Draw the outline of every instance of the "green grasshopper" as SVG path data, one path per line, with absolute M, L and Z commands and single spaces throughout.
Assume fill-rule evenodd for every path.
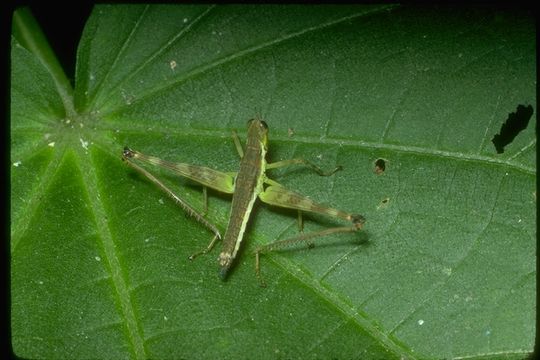
M 304 159 L 298 158 L 271 163 L 267 163 L 265 159 L 268 148 L 268 127 L 264 121 L 257 118 L 248 121 L 246 149 L 244 151 L 236 133 L 233 133 L 234 142 L 241 159 L 239 172 L 235 173 L 225 173 L 210 168 L 180 163 L 173 163 L 126 148 L 123 152 L 123 160 L 131 167 L 145 176 L 165 192 L 190 215 L 214 233 L 214 237 L 208 246 L 203 250 L 190 256 L 190 260 L 200 254 L 209 252 L 222 237 L 217 227 L 205 218 L 207 206 L 207 187 L 224 193 L 233 194 L 230 217 L 223 241 L 223 246 L 218 258 L 220 269 L 219 273 L 221 280 L 225 279 L 241 245 L 252 208 L 257 198 L 265 203 L 280 207 L 298 210 L 300 231 L 302 228 L 302 211 L 317 213 L 350 221 L 352 225 L 327 229 L 313 232 L 259 246 L 255 250 L 255 271 L 262 287 L 266 285 L 260 274 L 260 255 L 287 246 L 301 242 L 311 244 L 308 240 L 337 233 L 354 232 L 361 229 L 365 221 L 364 217 L 346 212 L 317 203 L 305 196 L 289 190 L 266 176 L 266 170 L 297 164 L 308 166 L 322 176 L 329 176 L 342 168 L 339 166 L 329 173 L 324 172 L 314 164 Z M 135 163 L 134 159 L 168 169 L 179 175 L 200 183 L 203 187 L 204 203 L 204 213 L 199 212 L 179 197 L 159 180 L 150 173 Z

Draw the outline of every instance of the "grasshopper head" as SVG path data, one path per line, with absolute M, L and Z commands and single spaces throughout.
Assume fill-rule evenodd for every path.
M 268 127 L 266 123 L 262 120 L 257 117 L 248 121 L 248 138 L 255 138 L 259 140 L 263 144 L 265 148 L 267 148 L 268 138 Z

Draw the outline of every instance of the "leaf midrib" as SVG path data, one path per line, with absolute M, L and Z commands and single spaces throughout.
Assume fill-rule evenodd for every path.
M 402 345 L 392 339 L 392 336 L 387 334 L 380 329 L 373 325 L 374 321 L 360 314 L 357 309 L 342 299 L 338 295 L 321 285 L 318 281 L 297 269 L 290 260 L 280 257 L 274 256 L 267 259 L 272 262 L 313 292 L 316 296 L 330 304 L 345 317 L 346 321 L 353 320 L 355 324 L 379 341 L 387 350 L 393 353 L 398 357 L 404 359 L 417 359 L 412 353 Z
M 353 139 L 346 139 L 335 137 L 331 138 L 327 137 L 323 138 L 312 136 L 295 134 L 294 139 L 292 139 L 287 135 L 276 134 L 270 136 L 270 142 L 275 141 L 287 143 L 295 143 L 329 145 L 354 147 L 364 149 L 374 149 L 407 154 L 417 154 L 425 156 L 436 157 L 460 161 L 475 162 L 490 164 L 497 166 L 505 166 L 511 169 L 517 170 L 532 176 L 536 175 L 536 170 L 535 166 L 527 166 L 522 163 L 511 161 L 521 153 L 519 151 L 508 158 L 502 158 L 492 157 L 485 155 L 470 153 L 467 154 L 454 151 L 442 150 L 428 148 L 408 145 L 401 145 L 380 143 Z M 160 127 L 152 126 L 150 130 L 148 128 L 138 129 L 135 124 L 130 124 L 130 128 L 123 128 L 123 126 L 118 126 L 110 127 L 101 125 L 99 130 L 108 131 L 118 131 L 124 134 L 137 135 L 176 135 L 188 137 L 201 136 L 210 138 L 213 137 L 219 138 L 230 137 L 231 132 L 225 132 L 222 130 L 202 130 L 190 128 L 186 128 L 178 129 L 178 131 Z M 534 138 L 533 141 L 520 151 L 529 149 L 537 141 Z
M 137 319 L 131 299 L 131 290 L 123 276 L 122 267 L 117 252 L 111 232 L 109 228 L 106 213 L 100 194 L 97 183 L 97 175 L 94 168 L 89 161 L 79 161 L 81 173 L 88 174 L 84 178 L 89 201 L 96 225 L 96 229 L 102 244 L 111 272 L 111 279 L 117 294 L 119 303 L 124 321 L 127 327 L 128 336 L 136 359 L 147 359 L 148 355 L 144 347 L 144 341 L 142 333 L 138 325 Z

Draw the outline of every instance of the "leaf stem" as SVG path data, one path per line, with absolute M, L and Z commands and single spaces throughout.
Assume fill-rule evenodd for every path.
M 51 75 L 55 83 L 65 109 L 65 116 L 72 119 L 76 114 L 73 99 L 73 89 L 69 81 L 56 57 L 47 40 L 41 28 L 28 7 L 23 7 L 18 9 L 14 12 L 12 30 L 13 35 L 20 44 L 36 56 Z

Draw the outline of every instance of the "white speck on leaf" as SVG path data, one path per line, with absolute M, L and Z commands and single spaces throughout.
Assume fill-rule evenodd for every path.
M 424 324 L 424 320 L 420 319 L 419 321 L 418 319 L 418 325 L 423 325 Z
M 51 142 L 49 143 L 48 144 L 49 147 L 54 147 L 55 146 L 55 142 Z
M 80 139 L 81 145 L 85 150 L 88 150 L 88 145 L 89 145 L 88 141 L 84 141 L 81 137 Z
M 95 256 L 95 260 L 99 262 L 100 260 L 101 262 L 101 258 L 99 256 Z
M 162 198 L 161 198 L 157 201 L 161 204 L 164 204 L 164 202 Z
M 43 285 L 45 283 L 43 281 L 39 280 L 38 283 L 39 285 Z
M 134 98 L 133 96 L 128 94 L 123 90 L 121 91 L 121 95 L 124 100 L 126 104 L 127 105 L 131 105 Z
M 163 318 L 165 321 L 168 321 L 168 317 L 164 315 Z
M 13 166 L 17 167 L 23 163 L 21 161 L 17 161 L 13 163 Z
M 169 64 L 172 71 L 173 70 L 174 72 L 174 68 L 175 69 L 177 65 L 176 61 L 172 60 L 171 60 Z
M 183 21 L 185 23 L 189 22 L 188 21 L 188 18 L 184 18 Z

